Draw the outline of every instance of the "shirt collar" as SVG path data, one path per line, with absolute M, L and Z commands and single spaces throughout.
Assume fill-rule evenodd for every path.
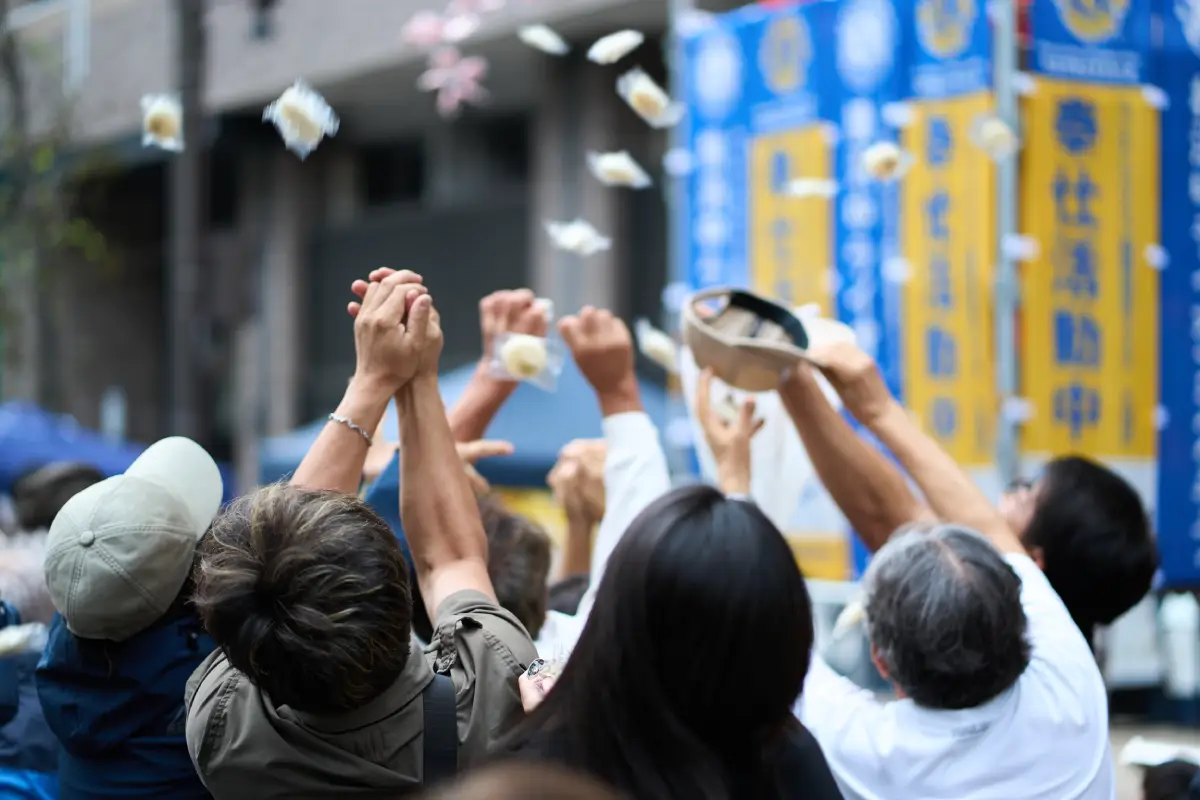
M 312 729 L 332 734 L 347 732 L 375 724 L 406 709 L 433 679 L 433 672 L 426 659 L 420 645 L 414 638 L 411 642 L 409 656 L 401 673 L 395 681 L 377 697 L 357 709 L 336 714 L 319 714 L 297 711 L 292 711 L 298 720 Z

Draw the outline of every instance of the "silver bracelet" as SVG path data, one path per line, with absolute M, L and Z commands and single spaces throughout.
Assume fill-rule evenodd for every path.
M 362 437 L 369 445 L 373 444 L 373 438 L 371 434 L 351 420 L 352 419 L 332 413 L 327 416 L 329 421 L 343 425 L 362 436 Z

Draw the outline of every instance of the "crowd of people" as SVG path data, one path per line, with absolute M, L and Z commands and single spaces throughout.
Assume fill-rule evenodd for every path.
M 192 441 L 173 437 L 151 446 L 124 475 L 74 486 L 51 517 L 37 559 L 39 592 L 5 596 L 6 634 L 49 625 L 0 661 L 0 796 L 28 798 L 387 798 L 426 791 L 431 798 L 570 798 L 882 800 L 1115 800 L 1105 686 L 1091 646 L 1093 635 L 1146 595 L 1156 566 L 1154 539 L 1139 495 L 1114 472 L 1081 457 L 1060 458 L 993 504 L 888 391 L 870 357 L 851 343 L 817 344 L 806 362 L 780 376 L 779 395 L 826 489 L 874 555 L 863 581 L 870 659 L 894 692 L 883 698 L 835 672 L 815 645 L 812 601 L 789 544 L 751 497 L 751 442 L 761 425 L 752 398 L 727 415 L 712 402 L 713 374 L 702 372 L 694 410 L 717 465 L 713 483 L 673 487 L 657 430 L 643 409 L 629 328 L 608 310 L 585 307 L 556 326 L 604 416 L 602 439 L 567 443 L 548 481 L 569 522 L 558 574 L 546 531 L 498 504 L 471 463 L 509 446 L 484 440 L 490 422 L 517 385 L 481 367 L 449 412 L 437 388 L 442 332 L 433 298 L 418 274 L 381 268 L 350 287 L 357 366 L 342 401 L 289 482 L 262 487 L 221 508 L 221 475 L 210 456 Z M 548 323 L 530 291 L 495 292 L 481 303 L 484 360 L 505 332 L 545 336 Z M 380 423 L 391 406 L 399 419 L 399 443 L 382 442 Z M 826 399 L 817 372 L 834 388 L 857 429 Z M 26 580 L 0 576 L 0 592 Z

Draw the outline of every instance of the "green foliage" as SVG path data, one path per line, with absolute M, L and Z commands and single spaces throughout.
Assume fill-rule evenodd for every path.
M 0 114 L 0 305 L 4 305 L 4 290 L 12 271 L 23 264 L 36 270 L 40 280 L 52 280 L 62 269 L 112 266 L 105 237 L 78 209 L 80 184 L 100 171 L 89 157 L 72 152 L 72 99 L 64 93 L 45 92 L 31 76 L 55 76 L 57 54 L 38 41 L 6 30 L 0 33 L 0 97 L 6 107 Z M 34 128 L 31 98 L 37 96 L 37 119 L 49 121 Z M 18 252 L 30 254 L 31 258 L 12 258 Z M 1 11 L 9 2 L 0 2 Z M 53 89 L 62 86 L 56 79 Z

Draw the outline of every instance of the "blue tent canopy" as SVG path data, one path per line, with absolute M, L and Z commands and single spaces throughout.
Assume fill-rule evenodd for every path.
M 65 461 L 89 464 L 107 476 L 121 473 L 134 461 L 143 448 L 135 445 L 113 443 L 98 433 L 83 428 L 71 417 L 52 413 L 30 403 L 11 402 L 0 405 L 0 491 L 9 491 L 17 480 L 26 473 L 51 463 Z
M 555 392 L 547 392 L 525 383 L 520 384 L 487 431 L 487 438 L 510 441 L 516 449 L 512 456 L 485 460 L 479 466 L 480 472 L 495 484 L 513 487 L 541 487 L 562 446 L 575 438 L 597 438 L 602 436 L 601 417 L 593 391 L 572 361 L 566 360 Z M 264 482 L 277 480 L 294 470 L 325 425 L 325 420 L 319 420 L 287 434 L 263 440 L 260 449 L 260 479 Z M 461 396 L 475 371 L 474 364 L 441 375 L 439 383 L 443 399 L 449 409 Z M 647 382 L 641 382 L 641 392 L 646 411 L 660 425 L 666 423 L 667 397 L 664 389 Z M 392 442 L 399 439 L 395 414 L 390 409 L 385 424 L 386 437 Z
M 55 462 L 71 462 L 87 464 L 94 467 L 107 477 L 123 473 L 145 448 L 142 444 L 113 442 L 99 433 L 82 427 L 73 417 L 50 412 L 31 403 L 16 401 L 0 405 L 0 492 L 10 492 L 18 479 L 28 472 Z M 224 500 L 232 500 L 236 487 L 235 475 L 227 463 L 218 463 L 224 483 Z

